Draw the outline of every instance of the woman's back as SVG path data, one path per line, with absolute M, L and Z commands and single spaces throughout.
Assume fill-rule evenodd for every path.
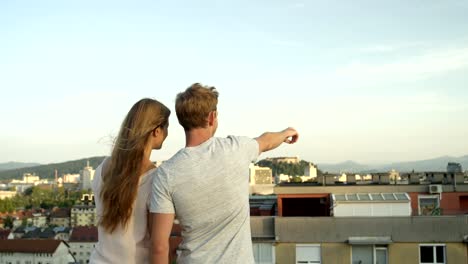
M 148 228 L 148 209 L 149 197 L 151 189 L 152 178 L 156 169 L 154 168 L 141 175 L 136 198 L 133 208 L 133 212 L 131 218 L 129 219 L 127 228 L 125 229 L 120 225 L 111 233 L 107 232 L 102 226 L 98 225 L 98 230 L 99 240 L 90 258 L 90 263 L 102 264 L 109 263 L 125 263 L 132 264 L 149 263 L 150 234 Z M 103 204 L 101 198 L 103 166 L 109 159 L 105 159 L 99 166 L 96 171 L 92 184 L 92 188 L 95 195 L 96 208 L 98 219 L 103 215 Z

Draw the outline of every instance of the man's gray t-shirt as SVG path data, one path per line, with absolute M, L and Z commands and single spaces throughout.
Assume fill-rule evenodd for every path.
M 154 213 L 174 213 L 182 226 L 182 234 L 183 240 L 179 247 L 180 253 L 177 263 L 183 264 L 188 263 L 232 263 L 247 264 L 254 263 L 250 230 L 249 207 L 249 164 L 257 159 L 259 152 L 259 146 L 255 139 L 244 137 L 230 136 L 226 138 L 211 138 L 197 147 L 187 147 L 179 151 L 170 159 L 162 164 L 157 170 L 157 174 L 153 179 L 150 211 Z

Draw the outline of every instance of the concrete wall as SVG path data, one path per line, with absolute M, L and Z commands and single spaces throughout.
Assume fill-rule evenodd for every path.
M 390 244 L 388 247 L 388 254 L 389 264 L 414 263 L 419 263 L 419 248 L 420 244 L 427 244 L 425 243 L 397 243 L 395 244 Z M 467 245 L 462 243 L 445 243 L 446 249 L 446 263 L 468 263 L 467 249 Z
M 447 243 L 446 245 L 447 263 L 468 263 L 468 244 L 454 243 Z
M 252 238 L 265 238 L 263 239 L 269 238 L 273 240 L 275 239 L 274 217 L 268 216 L 251 216 L 250 219 L 251 230 L 251 234 Z
M 388 245 L 388 264 L 392 264 L 413 263 L 419 263 L 419 244 L 413 243 L 394 243 L 396 244 L 392 244 Z
M 296 243 L 325 242 L 347 242 L 349 237 L 376 236 L 374 237 L 390 236 L 393 242 L 418 242 L 425 241 L 434 243 L 443 242 L 463 242 L 463 236 L 468 234 L 468 216 L 420 216 L 416 217 L 308 217 L 275 217 L 275 233 L 277 242 Z
M 275 251 L 276 256 L 275 256 L 277 264 L 295 264 L 296 244 L 294 243 L 282 243 L 280 244 L 276 244 Z
M 419 245 L 422 243 L 394 243 L 388 245 L 388 264 L 419 263 Z M 351 263 L 351 256 L 352 246 L 346 243 L 321 243 L 321 256 L 323 264 L 346 263 Z M 445 243 L 446 251 L 447 263 L 468 263 L 467 249 L 467 245 L 462 243 Z M 276 264 L 295 264 L 296 243 L 278 243 L 276 246 Z
M 351 257 L 351 248 L 348 244 L 340 243 L 323 243 L 322 245 L 321 243 L 322 262 L 323 264 L 332 263 L 350 263 Z

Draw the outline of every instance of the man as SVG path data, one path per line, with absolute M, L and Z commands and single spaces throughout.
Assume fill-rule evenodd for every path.
M 213 88 L 203 86 L 197 83 L 176 96 L 176 112 L 179 122 L 184 127 L 186 138 L 186 147 L 178 151 L 174 156 L 159 167 L 153 182 L 150 211 L 152 212 L 152 264 L 168 264 L 169 248 L 169 238 L 175 214 L 181 225 L 183 240 L 179 247 L 178 263 L 192 263 L 196 264 L 225 263 L 254 264 L 250 229 L 249 206 L 249 177 L 248 168 L 250 163 L 256 160 L 260 153 L 276 148 L 284 142 L 291 144 L 297 142 L 298 134 L 292 127 L 276 133 L 266 132 L 256 139 L 232 136 L 225 138 L 214 137 L 218 124 L 217 114 L 218 92 Z

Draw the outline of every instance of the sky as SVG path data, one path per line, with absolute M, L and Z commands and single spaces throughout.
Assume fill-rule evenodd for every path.
M 365 163 L 378 163 L 427 159 L 445 155 L 460 156 L 468 154 L 468 8 L 468 1 L 457 0 L 373 1 L 238 0 L 234 1 L 209 0 L 191 1 L 0 1 L 0 163 L 9 161 L 51 163 L 110 154 L 113 140 L 125 115 L 134 103 L 144 97 L 157 98 L 172 110 L 168 137 L 161 150 L 153 151 L 152 160 L 166 160 L 185 144 L 184 132 L 177 121 L 174 109 L 175 96 L 193 83 L 198 82 L 216 87 L 219 92 L 219 125 L 217 136 L 237 135 L 255 137 L 266 131 L 279 131 L 289 126 L 298 129 L 300 138 L 296 145 L 284 145 L 273 151 L 262 154 L 260 158 L 279 156 L 296 156 L 315 163 L 331 163 L 349 160 Z

